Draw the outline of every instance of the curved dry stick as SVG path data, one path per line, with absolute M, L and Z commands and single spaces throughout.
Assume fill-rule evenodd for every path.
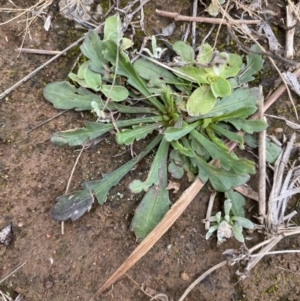
M 112 275 L 104 284 L 94 295 L 89 301 L 92 301 L 108 288 L 115 282 L 141 258 L 145 255 L 162 236 L 173 224 L 180 216 L 198 193 L 200 192 L 203 187 L 205 183 L 202 183 L 198 177 L 183 193 L 177 201 L 172 207 L 166 214 L 159 224 L 155 227 L 135 250 L 131 254 L 127 259 Z M 264 112 L 280 97 L 285 90 L 285 85 L 281 84 L 271 95 L 268 99 L 264 104 Z M 227 146 L 231 152 L 236 146 L 236 143 L 229 142 Z M 300 77 L 300 68 L 294 72 L 295 77 Z M 255 119 L 259 117 L 258 112 L 251 117 L 251 119 Z
M 178 301 L 183 301 L 185 298 L 193 288 L 197 286 L 204 278 L 214 271 L 222 267 L 223 266 L 227 265 L 227 261 L 225 260 L 220 263 L 214 266 L 208 270 L 199 277 L 186 289 L 184 293 L 180 298 Z

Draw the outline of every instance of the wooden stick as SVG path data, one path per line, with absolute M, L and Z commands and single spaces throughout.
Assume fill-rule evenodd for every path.
M 258 187 L 259 199 L 259 212 L 260 222 L 263 224 L 266 214 L 266 129 L 259 134 L 259 143 L 258 147 L 259 151 L 259 183 Z M 263 104 L 264 100 L 263 95 L 262 86 L 259 86 L 259 119 L 263 121 L 265 120 L 264 115 L 264 108 Z
M 258 24 L 262 21 L 258 20 L 229 20 L 231 21 L 221 19 L 219 18 L 197 17 L 186 16 L 171 12 L 165 11 L 163 11 L 156 9 L 156 13 L 160 16 L 166 17 L 168 18 L 172 18 L 176 21 L 200 22 L 204 23 L 217 24 L 222 24 L 226 25 L 231 24 L 247 24 L 249 25 L 254 24 Z
M 18 48 L 14 51 L 17 51 L 21 53 L 30 53 L 35 54 L 50 55 L 54 55 L 61 54 L 61 51 L 49 50 L 34 49 L 28 48 Z M 63 55 L 66 55 L 66 53 L 63 53 Z

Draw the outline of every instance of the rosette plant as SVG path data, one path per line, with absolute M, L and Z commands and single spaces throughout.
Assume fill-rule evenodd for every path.
M 44 97 L 58 109 L 95 110 L 99 118 L 96 122 L 85 121 L 85 127 L 58 132 L 52 136 L 51 142 L 57 145 L 79 146 L 92 141 L 111 131 L 117 127 L 116 140 L 118 144 L 129 145 L 145 138 L 152 140 L 138 155 L 109 174 L 105 174 L 101 179 L 82 183 L 82 190 L 60 196 L 51 211 L 51 217 L 57 220 L 76 219 L 83 215 L 92 205 L 94 197 L 100 205 L 105 202 L 110 189 L 114 186 L 139 162 L 156 149 L 146 180 L 136 179 L 130 183 L 129 188 L 133 193 L 145 192 L 140 204 L 136 210 L 132 223 L 132 228 L 140 242 L 152 230 L 169 209 L 168 172 L 174 179 L 179 179 L 186 173 L 190 180 L 197 176 L 204 182 L 208 181 L 218 191 L 227 191 L 246 182 L 251 174 L 255 173 L 254 163 L 229 152 L 223 138 L 238 143 L 242 150 L 245 142 L 238 131 L 242 130 L 250 134 L 264 130 L 267 125 L 262 121 L 246 119 L 257 110 L 258 88 L 248 88 L 247 83 L 254 79 L 253 75 L 261 69 L 263 61 L 259 55 L 248 54 L 244 63 L 240 55 L 214 51 L 207 43 L 196 54 L 191 47 L 181 42 L 176 42 L 172 47 L 179 57 L 175 68 L 160 63 L 153 59 L 141 56 L 132 64 L 126 51 L 128 40 L 121 35 L 121 21 L 116 15 L 106 20 L 102 39 L 93 31 L 89 32 L 80 48 L 86 60 L 78 69 L 77 74 L 69 74 L 70 81 L 49 83 L 44 89 Z M 118 112 L 121 117 L 113 122 L 108 117 L 110 112 Z M 218 166 L 212 166 L 208 162 L 213 159 L 219 160 Z

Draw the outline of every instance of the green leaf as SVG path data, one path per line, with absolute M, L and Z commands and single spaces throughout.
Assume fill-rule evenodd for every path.
M 244 140 L 246 144 L 252 148 L 257 148 L 258 146 L 257 136 L 256 138 L 254 135 L 248 134 L 246 133 L 244 136 Z
M 168 167 L 168 172 L 171 174 L 174 179 L 180 179 L 182 178 L 184 174 L 184 170 L 183 167 L 178 165 L 172 160 L 169 164 Z
M 43 90 L 43 94 L 46 99 L 53 104 L 54 107 L 60 109 L 66 109 L 87 110 L 92 110 L 91 103 L 93 101 L 97 102 L 99 108 L 103 107 L 102 101 L 98 96 L 87 90 L 82 88 L 76 88 L 69 83 L 65 81 L 63 82 L 54 82 L 46 85 Z
M 65 144 L 69 144 L 71 146 L 82 145 L 86 141 L 95 139 L 108 132 L 114 129 L 114 124 L 107 124 L 95 122 L 91 122 L 85 121 L 85 128 L 74 129 L 55 133 L 51 138 L 51 142 L 56 145 L 61 146 Z M 121 128 L 138 124 L 141 122 L 145 122 L 153 123 L 161 120 L 161 117 L 152 117 L 140 118 L 128 120 L 122 120 L 116 121 L 116 127 Z
M 50 214 L 51 218 L 57 221 L 64 221 L 70 218 L 74 221 L 81 217 L 86 211 L 89 211 L 94 201 L 93 195 L 89 191 L 85 190 L 75 191 L 75 192 L 60 196 L 56 199 L 57 203 L 52 207 Z
M 119 86 L 103 85 L 101 89 L 101 92 L 108 98 L 110 97 L 113 101 L 117 102 L 125 100 L 127 97 L 128 99 L 129 94 L 128 90 L 124 87 L 123 86 Z
M 198 116 L 203 115 L 208 113 L 213 109 L 215 105 L 217 100 L 215 96 L 213 94 L 211 90 L 209 85 L 202 85 L 202 86 L 196 89 L 189 98 L 186 106 L 189 116 Z
M 78 84 L 79 85 L 84 88 L 88 88 L 90 87 L 84 79 L 80 79 L 77 75 L 73 73 L 69 73 L 68 76 L 73 82 Z
M 113 16 L 111 16 L 105 19 L 104 32 L 104 40 L 111 40 L 118 44 L 122 37 L 121 30 L 122 24 L 120 19 L 119 16 L 115 15 Z
M 92 62 L 91 60 L 88 60 L 86 61 L 79 66 L 77 74 L 78 78 L 83 80 L 84 78 L 84 74 L 86 69 L 90 67 L 89 66 L 93 63 Z
M 133 67 L 133 66 L 128 58 L 123 52 L 119 52 L 119 58 L 117 63 L 116 61 L 117 53 L 118 49 L 116 44 L 112 41 L 108 40 L 104 42 L 105 48 L 104 56 L 117 70 L 117 74 L 124 76 L 128 78 L 128 82 L 132 87 L 136 89 L 146 97 L 160 112 L 164 112 L 165 108 L 156 98 L 152 97 L 151 93 L 145 83 L 138 75 Z
M 203 118 L 222 116 L 226 114 L 233 114 L 233 112 L 240 110 L 244 110 L 250 108 L 252 112 L 256 110 L 256 103 L 258 95 L 258 88 L 252 88 L 250 89 L 237 89 L 232 92 L 232 94 L 222 99 L 218 100 L 214 107 L 209 113 L 204 115 Z
M 182 144 L 177 141 L 171 141 L 171 144 L 174 149 L 178 151 L 182 154 L 187 157 L 194 157 L 195 155 L 194 151 L 192 150 L 194 149 L 184 147 Z
M 176 70 L 180 72 L 180 73 L 175 73 L 178 76 L 184 79 L 186 79 L 188 78 L 183 75 L 186 75 L 190 78 L 187 80 L 192 81 L 189 79 L 194 79 L 194 82 L 198 83 L 200 85 L 201 83 L 205 84 L 209 84 L 209 80 L 208 79 L 209 75 L 206 71 L 205 68 L 200 68 L 193 66 L 184 66 L 182 67 L 174 67 L 174 70 Z M 180 74 L 181 73 L 182 73 L 182 75 Z
M 227 78 L 236 76 L 240 70 L 242 65 L 242 57 L 236 54 L 225 54 L 226 58 L 226 62 L 225 63 L 220 65 L 218 69 L 218 75 L 224 78 Z M 222 54 L 223 53 L 219 54 L 222 55 Z
M 225 137 L 230 140 L 239 144 L 240 148 L 244 147 L 243 146 L 244 141 L 242 136 L 236 133 L 234 133 L 228 130 L 221 126 L 223 124 L 216 124 L 212 123 L 211 125 L 210 123 L 210 128 L 214 130 L 217 133 L 224 136 Z
M 144 183 L 143 189 L 147 191 L 141 202 L 135 211 L 134 217 L 131 224 L 131 229 L 135 232 L 138 242 L 141 242 L 155 227 L 162 219 L 165 214 L 168 210 L 170 205 L 169 192 L 166 188 L 167 186 L 167 163 L 169 143 L 163 138 L 155 156 L 147 179 Z M 133 185 L 134 182 L 130 184 L 130 190 Z
M 266 129 L 268 126 L 265 121 L 259 120 L 252 120 L 234 119 L 227 119 L 226 122 L 231 123 L 237 130 L 241 130 L 241 129 L 247 133 L 252 134 L 255 132 L 260 132 Z
M 262 68 L 263 66 L 263 62 L 264 62 L 261 56 L 261 55 L 249 52 L 246 57 L 247 63 L 245 68 L 241 72 L 238 77 L 239 81 L 240 84 L 245 83 L 246 83 L 255 79 L 253 75 L 258 73 Z M 260 47 L 256 45 L 253 45 L 250 49 L 255 52 L 261 51 Z
M 94 71 L 102 74 L 105 73 L 107 60 L 106 61 L 102 53 L 103 52 L 105 48 L 104 47 L 103 41 L 101 41 L 98 35 L 94 30 L 90 30 L 86 36 L 83 43 L 80 47 L 82 54 L 91 60 L 90 68 Z
M 214 77 L 213 81 L 210 87 L 214 96 L 217 98 L 219 97 L 223 97 L 227 96 L 231 94 L 231 86 L 229 82 L 225 79 L 223 77 L 217 76 L 215 77 Z
M 160 185 L 156 185 L 151 187 L 144 196 L 141 202 L 137 208 L 136 208 L 134 217 L 131 224 L 131 230 L 134 231 L 138 242 L 141 242 L 155 227 L 162 219 L 167 212 L 169 208 L 170 204 L 169 197 L 169 191 L 165 189 L 167 187 Z M 164 176 L 162 176 L 162 181 Z
M 81 186 L 85 189 L 89 189 L 94 194 L 97 199 L 99 204 L 103 204 L 106 200 L 109 191 L 113 186 L 117 185 L 124 176 L 139 162 L 156 147 L 159 142 L 161 141 L 162 137 L 161 135 L 157 135 L 154 140 L 152 140 L 150 144 L 137 156 L 132 159 L 125 164 L 109 174 L 105 174 L 102 179 L 94 181 L 86 182 Z
M 69 83 L 65 81 L 63 82 L 54 82 L 46 85 L 43 90 L 43 94 L 46 99 L 53 104 L 54 107 L 60 109 L 74 109 L 78 111 L 87 110 L 92 110 L 91 102 L 95 101 L 97 104 L 100 110 L 104 108 L 104 103 L 99 96 L 88 90 L 83 88 L 76 88 Z M 108 103 L 106 108 L 112 111 L 117 110 L 118 112 L 128 114 L 157 114 L 156 110 L 145 106 L 141 107 L 136 107 L 114 103 Z
M 238 227 L 234 224 L 232 226 L 232 232 L 235 239 L 242 243 L 244 242 L 244 238 L 242 233 Z
M 211 127 L 212 126 L 207 126 L 205 129 L 206 132 L 210 140 L 214 143 L 221 149 L 226 152 L 228 151 L 228 149 L 225 143 L 218 137 L 217 136 L 214 131 Z
M 254 227 L 253 223 L 249 220 L 243 217 L 237 216 L 233 216 L 232 219 L 232 221 L 236 221 L 237 222 L 243 227 L 249 229 L 254 229 Z
M 144 190 L 144 191 L 148 191 L 149 187 L 153 185 L 159 185 L 159 184 L 162 179 L 161 180 L 161 176 L 167 169 L 166 163 L 168 152 L 169 146 L 169 142 L 168 142 L 164 139 L 163 138 L 153 160 L 151 167 L 149 171 L 147 179 L 143 182 L 139 180 L 135 180 L 129 184 L 130 191 L 134 193 L 138 193 Z
M 180 57 L 180 61 L 185 62 L 193 62 L 194 60 L 194 51 L 192 47 L 181 41 L 176 41 L 173 45 L 173 49 Z
M 244 217 L 245 215 L 244 211 L 244 207 L 246 203 L 245 198 L 240 194 L 231 189 L 225 193 L 227 199 L 230 199 L 232 203 L 232 205 L 231 209 L 234 215 L 237 216 Z
M 93 72 L 90 68 L 86 68 L 84 72 L 84 79 L 88 86 L 95 91 L 100 91 L 101 89 L 102 83 L 102 79 L 100 74 L 98 73 Z
M 218 229 L 219 225 L 215 225 L 211 226 L 206 234 L 206 238 L 205 236 L 206 240 L 208 240 L 210 238 L 213 233 L 214 232 Z
M 212 122 L 216 122 L 223 121 L 227 122 L 227 120 L 232 119 L 241 119 L 241 118 L 245 120 L 248 116 L 252 115 L 253 113 L 257 111 L 257 108 L 254 106 L 248 106 L 250 107 L 241 108 L 239 109 L 223 115 L 211 118 Z
M 132 40 L 127 38 L 122 38 L 121 44 L 121 48 L 122 50 L 126 50 L 132 47 L 133 47 L 134 44 Z
M 232 205 L 232 204 L 231 200 L 227 199 L 224 201 L 224 208 L 225 220 L 227 215 L 227 220 L 230 214 L 230 212 Z
M 118 144 L 123 144 L 128 145 L 133 144 L 134 140 L 138 141 L 145 138 L 147 135 L 153 132 L 153 130 L 158 129 L 161 125 L 162 127 L 162 123 L 153 123 L 155 124 L 150 124 L 133 126 L 133 129 L 126 129 L 122 130 L 116 134 L 116 140 Z
M 205 65 L 210 63 L 213 57 L 213 49 L 209 44 L 205 43 L 201 48 L 201 49 L 198 55 L 197 56 L 197 61 L 200 65 L 201 64 Z
M 190 134 L 201 144 L 202 144 L 211 156 L 213 158 L 219 160 L 221 165 L 224 169 L 229 170 L 233 173 L 241 175 L 245 175 L 249 173 L 254 175 L 255 171 L 254 164 L 250 160 L 237 158 L 237 157 L 230 153 L 226 152 L 218 147 L 217 145 L 206 138 L 201 134 L 194 129 Z
M 225 0 L 217 0 L 217 2 L 217 3 L 214 1 L 211 1 L 211 2 L 207 9 L 206 10 L 210 15 L 215 17 L 216 16 L 218 15 L 219 11 L 218 6 L 218 2 L 220 5 L 225 3 Z
M 275 162 L 280 154 L 281 150 L 281 148 L 274 143 L 267 139 L 266 144 L 266 161 L 271 164 L 275 163 Z
M 220 192 L 225 192 L 232 188 L 245 184 L 249 180 L 249 176 L 245 175 L 238 175 L 218 167 L 212 166 L 205 162 L 205 161 L 198 156 L 192 159 L 197 163 L 199 171 L 199 177 L 204 184 L 208 178 L 210 182 L 214 189 Z
M 177 140 L 185 136 L 189 133 L 199 125 L 198 122 L 195 122 L 195 123 L 187 125 L 183 126 L 185 127 L 177 128 L 173 127 L 169 127 L 165 130 L 164 135 L 165 139 L 170 142 L 170 141 Z
M 149 85 L 154 86 L 161 86 L 167 83 L 172 84 L 178 83 L 182 82 L 182 80 L 166 69 L 161 66 L 157 65 L 150 61 L 146 59 L 140 58 L 141 59 L 137 59 L 134 63 L 133 66 L 138 75 L 142 78 L 148 81 L 149 81 Z M 147 70 L 147 72 L 144 71 Z

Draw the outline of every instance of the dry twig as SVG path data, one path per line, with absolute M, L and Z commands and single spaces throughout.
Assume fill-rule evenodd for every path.
M 217 18 L 201 17 L 195 17 L 180 15 L 181 14 L 171 12 L 163 11 L 156 9 L 156 13 L 160 16 L 171 18 L 172 18 L 176 21 L 200 22 L 204 23 L 217 24 L 221 24 L 225 25 L 232 24 L 249 24 L 247 25 L 254 24 L 258 24 L 262 21 L 258 20 L 237 20 L 233 19 L 229 20 Z
M 258 145 L 259 153 L 259 184 L 258 188 L 259 194 L 259 216 L 261 220 L 262 224 L 265 219 L 266 213 L 266 180 L 265 182 L 266 176 L 266 129 L 259 134 L 259 147 Z M 262 86 L 259 86 L 259 119 L 261 120 L 265 120 L 264 115 L 264 110 L 263 105 L 264 99 L 263 97 Z

